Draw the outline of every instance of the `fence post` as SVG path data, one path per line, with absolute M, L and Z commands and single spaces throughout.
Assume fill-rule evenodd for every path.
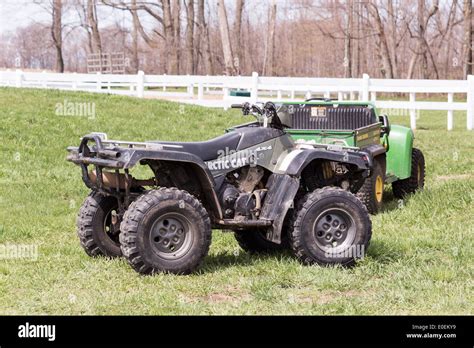
M 97 72 L 96 75 L 97 79 L 96 88 L 97 91 L 101 91 L 102 87 L 101 72 Z
M 15 86 L 18 87 L 22 87 L 23 78 L 23 74 L 22 70 L 18 69 L 16 69 L 16 73 Z
M 166 80 L 166 76 L 168 75 L 164 74 L 163 75 L 163 92 L 166 92 L 167 88 L 166 86 L 166 82 L 165 82 Z
M 474 119 L 474 76 L 472 75 L 468 75 L 467 79 L 468 83 L 467 98 L 467 127 L 468 131 L 473 129 Z
M 141 70 L 139 70 L 137 76 L 137 91 L 136 89 L 137 97 L 139 98 L 143 98 L 144 96 L 144 72 Z
M 368 101 L 369 99 L 369 88 L 370 78 L 368 74 L 363 74 L 362 83 L 362 101 Z
M 75 72 L 73 72 L 72 77 L 72 88 L 73 90 L 77 90 L 77 73 Z
M 448 110 L 447 115 L 447 127 L 448 131 L 452 130 L 453 128 L 453 110 Z M 448 93 L 448 103 L 452 103 L 453 101 L 453 93 Z
M 259 76 L 257 72 L 253 72 L 252 75 L 252 79 L 251 98 L 251 103 L 256 103 L 258 100 L 258 82 Z
M 415 130 L 416 128 L 416 109 L 412 108 L 410 110 L 410 125 L 411 129 Z M 414 94 L 413 92 L 409 94 L 409 102 L 411 103 L 415 103 L 416 99 L 415 96 L 415 92 Z
M 204 83 L 200 82 L 198 84 L 198 100 L 203 100 L 204 93 L 204 89 L 203 84 Z

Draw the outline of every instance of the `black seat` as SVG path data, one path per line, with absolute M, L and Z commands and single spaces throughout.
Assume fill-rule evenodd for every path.
M 204 161 L 215 160 L 222 151 L 235 151 L 241 138 L 241 133 L 233 131 L 213 139 L 201 142 L 178 142 L 156 141 L 151 141 L 151 143 L 157 143 L 165 145 L 171 145 L 180 146 L 180 148 L 169 148 L 170 150 L 187 152 L 195 155 L 199 157 Z

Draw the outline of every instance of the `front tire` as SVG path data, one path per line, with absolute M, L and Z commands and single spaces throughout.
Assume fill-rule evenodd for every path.
M 303 264 L 333 265 L 338 264 L 345 266 L 353 265 L 357 258 L 363 257 L 369 245 L 371 234 L 371 222 L 367 209 L 356 196 L 340 188 L 326 187 L 307 194 L 298 203 L 293 220 L 293 225 L 290 234 L 290 245 L 295 255 Z
M 392 183 L 392 187 L 393 195 L 397 198 L 403 199 L 406 195 L 414 193 L 419 190 L 422 190 L 424 186 L 425 176 L 425 160 L 422 151 L 416 148 L 412 148 L 412 159 L 411 174 L 409 178 L 401 180 L 396 181 Z
M 211 225 L 209 216 L 202 204 L 194 197 L 187 192 L 173 188 L 162 188 L 157 190 L 148 191 L 131 204 L 124 216 L 121 226 L 120 240 L 122 253 L 135 271 L 142 274 L 150 274 L 160 272 L 165 272 L 177 274 L 188 274 L 197 269 L 208 252 L 211 242 Z

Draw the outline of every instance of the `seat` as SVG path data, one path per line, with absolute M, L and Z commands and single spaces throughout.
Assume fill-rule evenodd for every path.
M 180 146 L 180 148 L 173 148 L 174 151 L 181 151 L 190 153 L 196 155 L 204 161 L 209 161 L 217 158 L 222 152 L 235 151 L 241 138 L 241 133 L 233 131 L 213 139 L 201 142 L 178 142 L 156 141 L 149 141 L 152 143 L 157 143 L 165 145 L 169 145 Z

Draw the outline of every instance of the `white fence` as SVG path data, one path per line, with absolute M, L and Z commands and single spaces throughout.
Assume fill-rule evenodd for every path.
M 206 106 L 228 108 L 232 103 L 247 101 L 255 102 L 268 100 L 277 101 L 299 100 L 316 96 L 329 98 L 337 96 L 337 100 L 369 100 L 375 103 L 377 108 L 396 110 L 398 114 L 404 111 L 410 116 L 410 126 L 416 130 L 416 120 L 420 110 L 439 110 L 447 112 L 447 130 L 453 129 L 454 111 L 467 111 L 467 129 L 472 131 L 474 124 L 474 76 L 468 76 L 468 80 L 414 80 L 392 79 L 370 79 L 366 73 L 360 79 L 263 77 L 254 72 L 251 76 L 201 76 L 179 75 L 146 75 L 141 71 L 136 75 L 59 73 L 11 71 L 0 71 L 0 85 L 20 87 L 51 88 L 128 95 L 139 97 L 160 97 L 174 99 L 180 102 L 197 104 Z M 377 93 L 402 93 L 410 95 L 408 101 L 377 100 Z M 447 98 L 446 102 L 416 101 L 416 94 L 445 94 Z M 250 97 L 231 97 L 228 93 L 232 90 L 244 90 L 250 92 Z M 454 102 L 454 93 L 466 95 L 466 102 Z

